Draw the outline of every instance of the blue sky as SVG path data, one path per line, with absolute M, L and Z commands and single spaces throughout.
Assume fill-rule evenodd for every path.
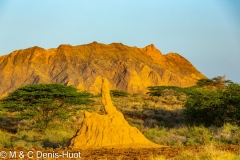
M 227 78 L 240 83 L 240 0 L 234 0 L 153 0 L 149 1 L 143 0 L 90 0 L 86 1 L 80 0 L 6 0 L 0 0 L 0 55 L 8 54 L 15 50 L 38 46 L 45 48 L 55 48 L 62 44 L 66 44 L 77 45 L 90 43 L 94 41 L 108 44 L 114 42 L 120 42 L 126 45 L 131 46 L 143 47 L 149 44 L 153 44 L 164 54 L 171 52 L 177 52 L 186 58 L 199 70 L 205 75 L 210 78 L 217 76 L 226 74 Z

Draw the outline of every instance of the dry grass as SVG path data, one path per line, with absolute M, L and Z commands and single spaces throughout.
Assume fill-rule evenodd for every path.
M 226 151 L 217 150 L 214 146 L 210 145 L 206 145 L 202 151 L 198 153 L 193 152 L 189 151 L 184 151 L 179 153 L 176 157 L 168 159 L 170 160 L 238 160 L 240 159 L 240 155 L 238 154 L 236 154 Z M 163 156 L 159 156 L 151 158 L 153 160 L 168 160 Z
M 172 98 L 168 95 L 158 97 L 137 94 L 127 97 L 112 98 L 114 104 L 124 115 L 129 124 L 136 127 L 150 140 L 156 143 L 164 145 L 173 146 L 198 145 L 219 144 L 240 144 L 240 127 L 226 123 L 223 127 L 215 127 L 213 126 L 208 128 L 200 126 L 194 126 L 190 127 L 185 125 L 182 114 L 183 106 L 181 98 L 182 94 L 179 99 L 179 97 Z M 76 116 L 70 118 L 63 122 L 57 122 L 52 126 L 48 130 L 44 135 L 35 131 L 26 131 L 22 130 L 15 134 L 6 132 L 0 130 L 0 147 L 9 148 L 17 146 L 22 146 L 30 149 L 33 146 L 37 146 L 41 148 L 50 147 L 60 147 L 67 139 L 72 137 L 80 127 L 84 117 L 83 115 L 84 111 L 79 111 Z M 101 97 L 94 97 L 91 106 L 93 112 L 104 114 L 103 107 L 101 101 Z

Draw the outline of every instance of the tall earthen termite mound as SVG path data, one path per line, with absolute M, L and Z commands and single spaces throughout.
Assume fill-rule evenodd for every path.
M 105 78 L 102 82 L 102 103 L 104 107 L 106 114 L 104 115 L 100 115 L 96 113 L 90 113 L 86 111 L 84 112 L 85 117 L 83 121 L 82 125 L 80 129 L 77 133 L 71 140 L 69 147 L 72 148 L 83 148 L 106 147 L 111 147 L 115 148 L 122 147 L 127 147 L 131 148 L 140 147 L 161 147 L 158 145 L 153 143 L 144 137 L 144 136 L 137 128 L 130 126 L 124 118 L 123 114 L 117 110 L 115 106 L 112 103 L 110 95 L 109 84 L 108 80 Z

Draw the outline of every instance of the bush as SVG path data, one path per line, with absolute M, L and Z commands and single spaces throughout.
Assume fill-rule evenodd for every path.
M 13 134 L 7 133 L 9 132 L 4 132 L 0 130 L 0 138 L 1 136 L 0 141 L 0 148 L 12 148 L 12 144 L 10 140 L 12 135 Z
M 111 90 L 111 92 L 110 90 L 111 96 L 116 97 L 128 97 L 129 93 L 125 91 L 115 90 Z
M 175 86 L 151 86 L 149 87 L 148 88 L 149 92 L 146 93 L 150 95 L 151 96 L 165 96 L 167 94 L 174 96 L 182 96 L 183 94 L 187 95 L 191 95 L 192 94 L 197 90 L 198 90 L 198 87 L 196 86 L 188 87 L 184 88 Z
M 238 124 L 239 126 L 240 122 L 240 85 L 238 84 L 231 84 L 227 86 L 225 90 L 210 90 L 208 89 L 196 90 L 188 97 L 187 101 L 184 106 L 184 115 L 187 123 L 199 125 L 202 124 L 206 126 L 216 125 L 217 126 L 221 126 L 225 123 Z
M 188 129 L 188 133 L 186 139 L 185 145 L 191 145 L 189 146 L 196 145 L 201 145 L 210 144 L 211 140 L 212 140 L 212 136 L 210 132 L 207 128 L 200 126 L 202 127 L 198 127 L 194 126 L 195 127 L 192 127 Z
M 236 124 L 240 125 L 240 85 L 235 83 L 231 84 L 230 84 L 225 91 L 224 91 L 222 100 L 224 101 L 224 106 L 223 106 L 226 117 L 225 122 L 228 122 L 232 124 Z
M 166 135 L 168 134 L 166 129 L 164 128 L 161 129 L 157 128 L 152 128 L 148 130 L 145 135 L 149 140 L 152 140 L 156 137 L 168 136 Z
M 203 124 L 207 126 L 214 125 L 214 124 L 219 126 L 219 125 L 223 124 L 224 120 L 222 115 L 224 114 L 221 109 L 222 109 L 223 103 L 220 98 L 222 93 L 218 91 L 206 90 L 199 90 L 192 94 L 187 100 L 187 101 L 184 106 L 184 111 L 183 113 L 185 117 L 186 122 L 192 125 L 198 125 Z
M 165 94 L 169 91 L 173 93 L 171 94 L 176 94 L 178 92 L 183 92 L 184 88 L 179 87 L 175 86 L 149 86 L 148 89 L 150 91 L 146 93 L 152 96 L 161 96 Z

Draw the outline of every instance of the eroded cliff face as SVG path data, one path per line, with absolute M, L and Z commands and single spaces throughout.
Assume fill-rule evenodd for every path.
M 119 43 L 113 43 L 108 45 L 95 42 L 79 46 L 61 45 L 57 48 L 45 50 L 45 49 L 38 47 L 34 47 L 22 50 L 15 51 L 8 55 L 2 56 L 0 58 L 0 74 L 1 78 L 0 83 L 0 95 L 5 95 L 19 87 L 27 84 L 38 83 L 62 83 L 68 85 L 72 85 L 82 90 L 87 90 L 93 93 L 100 93 L 101 85 L 101 79 L 105 77 L 110 80 L 111 88 L 115 89 L 124 90 L 133 93 L 137 92 L 146 93 L 148 86 L 161 85 L 189 86 L 194 85 L 197 80 L 198 79 L 206 77 L 198 71 L 191 63 L 181 56 L 175 53 L 171 53 L 164 55 L 153 45 L 146 46 L 145 48 L 130 47 Z

